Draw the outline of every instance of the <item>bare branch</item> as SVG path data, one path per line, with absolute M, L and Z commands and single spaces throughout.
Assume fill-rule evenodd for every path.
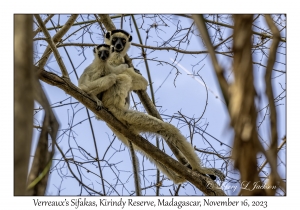
M 45 35 L 46 39 L 49 44 L 50 47 L 53 52 L 59 66 L 62 72 L 64 78 L 69 78 L 68 72 L 60 55 L 56 47 L 54 42 L 51 37 L 44 24 L 42 20 L 39 15 L 34 15 L 39 24 L 41 29 Z
M 270 114 L 271 134 L 272 138 L 270 148 L 271 157 L 275 163 L 273 164 L 277 166 L 277 148 L 278 142 L 277 121 L 277 116 L 276 109 L 274 101 L 274 97 L 272 83 L 272 72 L 276 58 L 276 53 L 280 40 L 280 33 L 278 29 L 273 22 L 273 21 L 270 15 L 265 15 L 265 18 L 267 23 L 273 34 L 273 40 L 272 44 L 270 48 L 269 58 L 267 64 L 265 77 L 266 89 L 266 94 L 268 98 L 270 110 Z M 272 173 L 274 174 L 272 177 L 271 183 L 272 185 L 276 185 L 276 180 L 277 176 L 275 174 L 277 174 L 277 168 L 271 168 L 273 169 Z M 275 195 L 276 190 L 272 190 L 270 195 Z
M 223 95 L 224 98 L 227 106 L 228 106 L 228 96 L 229 98 L 228 91 L 228 85 L 225 78 L 223 74 L 223 70 L 219 64 L 217 58 L 215 54 L 214 48 L 212 44 L 210 39 L 209 34 L 205 25 L 204 18 L 201 16 L 203 15 L 192 15 L 193 18 L 200 32 L 206 46 L 210 55 L 214 69 L 216 73 Z
M 54 44 L 56 44 L 60 41 L 67 31 L 68 31 L 75 21 L 78 15 L 71 15 L 71 17 L 69 19 L 61 29 L 54 35 L 52 39 Z M 51 47 L 49 46 L 48 45 L 44 53 L 43 54 L 42 58 L 39 62 L 39 63 L 38 67 L 43 68 L 47 62 L 49 56 L 51 52 Z

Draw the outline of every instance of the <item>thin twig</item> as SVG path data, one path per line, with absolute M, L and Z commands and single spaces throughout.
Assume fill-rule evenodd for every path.
M 49 20 L 55 15 L 53 14 L 49 15 L 44 21 L 44 25 L 46 25 Z M 35 37 L 38 33 L 42 31 L 40 27 L 38 27 L 33 33 L 33 37 Z

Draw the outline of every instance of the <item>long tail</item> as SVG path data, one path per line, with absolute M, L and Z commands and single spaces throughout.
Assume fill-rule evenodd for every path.
M 137 134 L 141 132 L 146 132 L 155 133 L 160 135 L 167 141 L 168 141 L 179 149 L 191 165 L 192 169 L 197 171 L 202 172 L 201 162 L 190 143 L 188 143 L 186 139 L 175 126 L 169 124 L 149 115 L 139 112 L 131 110 L 124 110 L 112 109 L 111 112 L 121 121 L 126 124 L 130 125 L 130 128 Z

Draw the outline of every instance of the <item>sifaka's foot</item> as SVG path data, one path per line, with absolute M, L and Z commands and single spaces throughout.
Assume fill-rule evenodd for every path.
M 216 180 L 216 176 L 219 177 L 220 180 L 223 181 L 224 181 L 226 177 L 225 176 L 220 170 L 213 168 L 203 168 L 205 172 L 205 173 L 198 172 L 204 175 L 208 175 L 212 180 Z M 192 169 L 191 165 L 188 163 L 184 165 L 188 167 L 188 168 Z

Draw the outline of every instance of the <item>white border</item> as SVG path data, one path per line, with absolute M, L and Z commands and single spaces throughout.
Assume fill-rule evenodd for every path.
M 296 63 L 299 59 L 299 54 L 297 51 L 299 48 L 299 14 L 296 4 L 291 1 L 259 0 L 246 1 L 234 0 L 226 1 L 222 0 L 206 1 L 187 0 L 183 1 L 162 1 L 153 0 L 146 6 L 144 1 L 128 1 L 122 2 L 118 0 L 112 1 L 113 6 L 107 1 L 95 1 L 92 3 L 81 1 L 77 2 L 63 1 L 36 1 L 29 0 L 25 1 L 6 1 L 5 5 L 1 4 L 1 32 L 2 48 L 0 52 L 1 61 L 4 63 L 1 70 L 2 74 L 1 91 L 2 100 L 1 107 L 2 124 L 1 125 L 1 155 L 0 159 L 2 184 L 0 193 L 1 197 L 1 208 L 5 209 L 17 207 L 26 207 L 33 208 L 33 198 L 29 197 L 13 197 L 13 88 L 13 14 L 18 13 L 101 13 L 194 13 L 225 13 L 229 14 L 234 13 L 287 13 L 287 65 L 288 69 L 287 74 L 288 101 L 287 116 L 287 143 L 288 147 L 287 152 L 288 168 L 287 193 L 287 197 L 231 197 L 231 199 L 240 201 L 248 199 L 248 202 L 254 200 L 267 200 L 269 204 L 268 208 L 276 207 L 297 206 L 299 183 L 297 179 L 299 174 L 299 170 L 297 158 L 299 157 L 299 131 L 299 120 L 300 104 L 298 99 L 299 95 L 300 82 L 299 67 Z M 48 200 L 58 200 L 71 199 L 74 197 L 38 197 L 39 199 Z M 183 197 L 178 200 L 203 200 L 203 197 Z M 209 199 L 214 201 L 226 199 L 221 197 L 216 198 L 210 197 Z M 152 200 L 157 201 L 157 197 L 147 197 L 147 200 Z M 100 197 L 88 199 L 98 201 Z M 133 198 L 139 200 L 146 200 L 146 198 Z M 74 207 L 65 207 L 65 209 L 74 209 Z M 174 209 L 178 207 L 162 207 Z M 191 207 L 185 207 L 182 209 L 193 208 Z M 112 197 L 116 200 L 120 197 Z M 231 207 L 219 207 L 226 209 Z M 40 207 L 46 209 L 50 207 Z

